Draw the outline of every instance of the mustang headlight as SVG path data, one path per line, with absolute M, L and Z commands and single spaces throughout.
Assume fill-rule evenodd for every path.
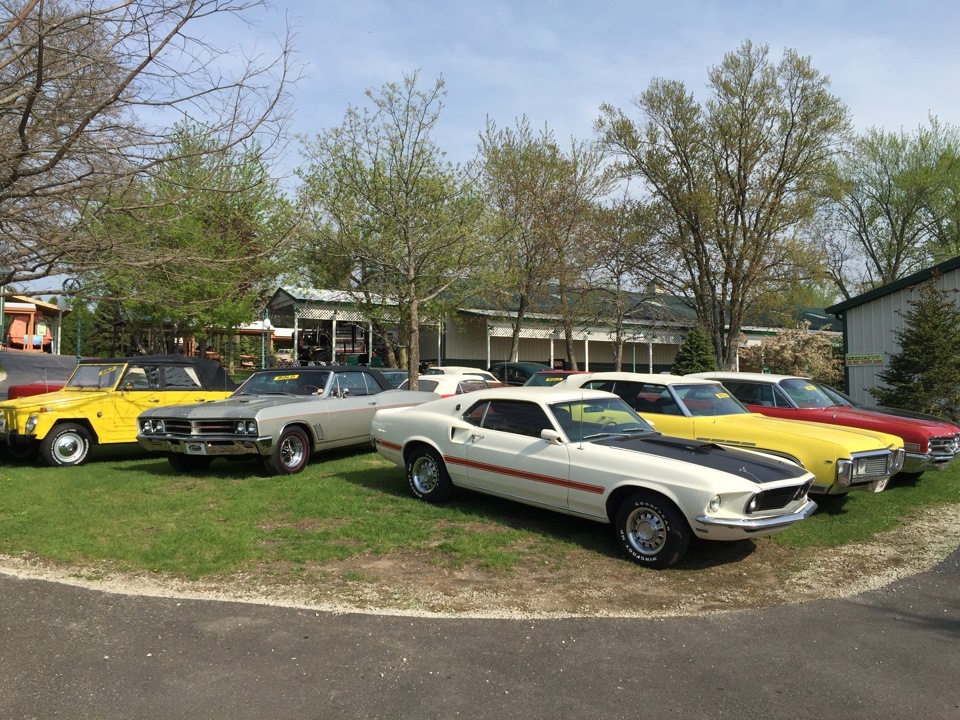
M 36 427 L 38 423 L 39 419 L 37 415 L 30 415 L 27 420 L 25 425 L 25 429 L 27 433 L 31 433 Z
M 750 500 L 747 504 L 745 508 L 745 513 L 750 514 L 756 511 L 759 506 L 760 498 L 760 494 L 755 494 Z
M 719 495 L 715 495 L 709 502 L 707 506 L 707 512 L 711 514 L 715 514 L 720 510 L 721 504 L 721 499 Z

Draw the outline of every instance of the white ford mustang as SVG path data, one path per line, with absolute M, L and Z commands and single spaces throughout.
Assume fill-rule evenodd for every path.
M 618 397 L 602 391 L 528 387 L 483 390 L 406 408 L 378 410 L 371 427 L 371 442 L 384 457 L 405 468 L 412 494 L 431 503 L 447 499 L 458 486 L 613 525 L 619 544 L 630 559 L 649 567 L 664 568 L 680 560 L 694 535 L 710 540 L 729 541 L 778 533 L 810 515 L 818 506 L 806 496 L 814 476 L 794 463 L 758 453 L 661 435 Z

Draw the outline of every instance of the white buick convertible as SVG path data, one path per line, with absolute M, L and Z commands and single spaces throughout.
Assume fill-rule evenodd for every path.
M 447 398 L 409 408 L 378 410 L 371 427 L 371 440 L 381 455 L 404 468 L 414 496 L 433 503 L 447 499 L 458 486 L 613 525 L 622 550 L 635 562 L 658 569 L 672 565 L 684 555 L 693 536 L 709 540 L 730 541 L 779 533 L 812 513 L 817 505 L 806 496 L 814 476 L 794 463 L 758 453 L 661 435 L 616 395 L 594 390 L 559 390 L 555 388 L 495 388 Z

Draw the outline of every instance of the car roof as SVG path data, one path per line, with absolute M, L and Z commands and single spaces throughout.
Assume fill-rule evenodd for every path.
M 542 363 L 522 361 L 505 361 L 501 362 L 491 363 L 490 367 L 512 367 L 528 369 L 537 371 L 546 369 L 548 370 L 552 368 Z
M 175 354 L 165 355 L 145 355 L 114 358 L 81 358 L 77 366 L 109 364 L 166 365 L 181 365 L 194 367 L 202 385 L 207 390 L 234 390 L 239 386 L 229 376 L 226 370 L 219 361 L 205 358 Z
M 481 374 L 485 375 L 490 374 L 485 370 L 486 369 L 468 366 L 460 366 L 447 365 L 443 366 L 430 366 L 427 370 L 434 371 L 439 371 L 443 374 Z
M 574 374 L 552 387 L 554 388 L 583 383 L 592 380 L 600 380 L 642 382 L 665 385 L 681 384 L 716 384 L 718 381 L 692 376 L 681 376 L 664 374 L 621 372 L 598 372 L 592 373 Z
M 491 388 L 468 393 L 470 402 L 477 400 L 490 399 L 532 400 L 550 404 L 568 401 L 574 401 L 586 398 L 597 398 L 618 397 L 614 394 L 600 390 L 574 388 L 566 389 L 555 386 L 546 387 L 535 387 L 511 386 L 499 388 Z
M 738 379 L 752 381 L 757 381 L 771 383 L 777 383 L 782 380 L 787 379 L 794 379 L 809 380 L 810 378 L 802 376 L 751 372 L 721 371 L 712 371 L 714 372 L 694 373 L 684 377 L 705 378 L 709 378 L 721 380 L 727 379 L 730 380 Z

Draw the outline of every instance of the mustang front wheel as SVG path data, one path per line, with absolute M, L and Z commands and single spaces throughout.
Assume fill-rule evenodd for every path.
M 292 474 L 299 472 L 304 468 L 310 458 L 310 445 L 309 440 L 304 430 L 298 427 L 291 427 L 283 432 L 270 455 L 264 457 L 264 466 L 267 472 L 275 475 Z
M 669 500 L 655 493 L 640 491 L 628 497 L 618 508 L 615 524 L 617 538 L 624 552 L 636 563 L 654 568 L 664 568 L 674 564 L 682 558 L 690 544 L 691 532 L 684 517 Z
M 43 462 L 49 466 L 72 466 L 82 464 L 88 457 L 91 441 L 90 433 L 82 426 L 74 423 L 63 423 L 51 429 L 40 445 L 40 455 Z
M 443 460 L 434 449 L 427 447 L 419 447 L 412 452 L 407 461 L 407 473 L 408 483 L 413 493 L 416 497 L 431 503 L 441 502 L 451 497 L 453 486 Z

